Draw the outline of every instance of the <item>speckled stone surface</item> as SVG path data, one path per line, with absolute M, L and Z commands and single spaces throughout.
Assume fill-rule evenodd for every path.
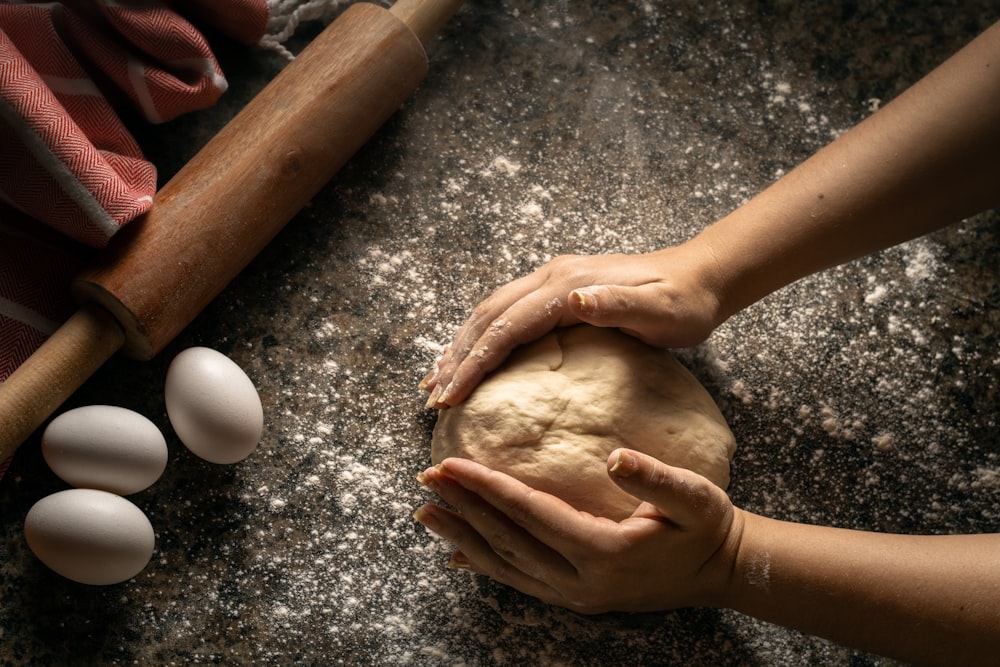
M 449 551 L 410 518 L 427 496 L 413 478 L 428 462 L 432 417 L 416 384 L 469 310 L 495 287 L 562 253 L 640 252 L 680 242 L 732 209 L 930 70 L 998 16 L 991 0 L 879 2 L 554 2 L 509 0 L 467 3 L 432 46 L 429 77 L 416 95 L 226 291 L 161 356 L 147 363 L 115 358 L 72 399 L 71 404 L 109 403 L 139 410 L 165 430 L 171 461 L 158 484 L 130 498 L 149 515 L 158 539 L 153 561 L 131 582 L 103 588 L 73 584 L 48 571 L 27 549 L 22 534 L 24 515 L 36 500 L 65 486 L 44 466 L 35 437 L 25 445 L 0 487 L 0 662 L 6 665 L 125 664 L 707 665 L 892 664 L 879 658 L 726 611 L 698 610 L 588 618 L 545 606 L 485 580 L 445 568 Z M 678 354 L 717 399 L 739 440 L 730 493 L 738 506 L 779 518 L 871 530 L 939 533 L 1000 530 L 1000 451 L 996 431 L 1000 283 L 998 217 L 995 211 L 889 251 L 803 280 L 737 315 L 701 346 Z M 173 436 L 163 405 L 163 378 L 172 355 L 193 344 L 217 348 L 243 366 L 258 386 L 266 413 L 266 435 L 254 455 L 235 466 L 218 466 L 197 460 Z M 232 89 L 215 109 L 161 127 L 139 130 L 141 143 L 167 177 L 282 66 L 275 54 L 219 46 Z

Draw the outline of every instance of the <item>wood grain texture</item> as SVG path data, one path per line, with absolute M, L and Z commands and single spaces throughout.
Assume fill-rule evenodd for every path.
M 17 447 L 88 378 L 122 347 L 125 334 L 115 319 L 100 307 L 85 307 L 76 312 L 0 385 L 0 462 L 13 454 Z

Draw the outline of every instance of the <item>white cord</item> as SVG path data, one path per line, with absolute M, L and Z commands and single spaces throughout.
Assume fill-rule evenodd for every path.
M 300 24 L 305 21 L 320 20 L 329 22 L 339 9 L 344 5 L 349 4 L 349 0 L 267 0 L 269 15 L 267 34 L 261 39 L 259 46 L 273 50 L 291 61 L 295 56 L 283 44 L 293 35 Z

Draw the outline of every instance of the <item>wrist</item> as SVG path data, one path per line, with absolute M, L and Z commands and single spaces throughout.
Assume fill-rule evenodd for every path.
M 717 233 L 715 229 L 711 226 L 682 245 L 695 260 L 694 274 L 705 291 L 711 294 L 716 304 L 714 314 L 716 327 L 721 324 L 748 305 L 742 295 L 738 285 L 739 267 L 725 241 L 725 237 Z
M 695 603 L 699 606 L 717 608 L 738 608 L 738 601 L 741 595 L 745 580 L 745 545 L 747 541 L 747 533 L 754 516 L 732 505 L 732 517 L 723 542 L 704 565 L 703 570 L 707 575 L 700 599 Z
M 699 235 L 680 245 L 662 250 L 657 253 L 662 275 L 669 276 L 686 311 L 702 322 L 702 326 L 705 330 L 705 337 L 732 315 L 726 308 L 727 294 L 724 272 L 712 247 Z

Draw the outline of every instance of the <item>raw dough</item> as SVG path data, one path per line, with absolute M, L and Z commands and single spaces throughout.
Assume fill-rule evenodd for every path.
M 730 462 L 736 447 L 735 439 L 709 393 L 668 351 L 655 348 L 617 330 L 583 325 L 554 331 L 534 343 L 516 350 L 502 367 L 485 379 L 464 403 L 441 411 L 434 429 L 431 455 L 435 464 L 448 457 L 466 457 L 509 474 L 532 487 L 556 495 L 578 509 L 617 520 L 628 517 L 638 505 L 638 500 L 624 492 L 607 477 L 606 460 L 615 448 L 626 447 L 647 453 L 669 464 L 695 470 L 722 488 L 728 487 Z

